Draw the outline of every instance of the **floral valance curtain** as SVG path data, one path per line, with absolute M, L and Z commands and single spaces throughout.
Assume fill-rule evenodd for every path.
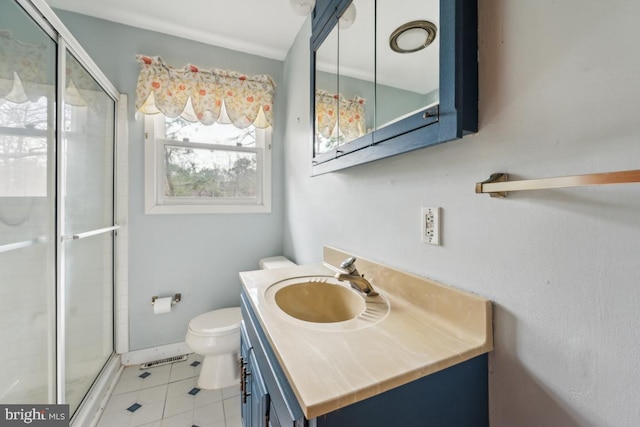
M 320 90 L 316 90 L 316 104 L 317 130 L 323 137 L 328 138 L 335 136 L 343 135 L 350 139 L 356 138 L 365 134 L 366 132 L 364 105 L 366 99 L 356 96 L 352 99 L 346 99 L 339 94 L 333 94 Z
M 44 45 L 29 44 L 13 38 L 10 32 L 6 30 L 0 30 L 0 100 L 6 100 L 16 103 L 23 103 L 29 101 L 35 102 L 42 96 L 51 96 L 55 93 L 53 89 L 53 76 L 48 74 L 48 59 L 53 53 Z
M 144 114 L 154 114 L 161 113 L 168 117 L 180 116 L 189 121 L 194 122 L 198 121 L 206 125 L 210 125 L 216 122 L 226 122 L 227 118 L 235 126 L 242 129 L 252 124 L 259 129 L 271 126 L 273 119 L 273 95 L 276 85 L 269 75 L 247 76 L 237 72 L 217 69 L 202 69 L 194 65 L 189 64 L 179 69 L 169 66 L 159 57 L 136 55 L 141 67 L 138 79 L 136 97 L 136 110 Z
M 55 74 L 54 74 L 56 55 L 55 45 L 32 44 L 13 38 L 10 32 L 6 30 L 0 30 L 0 100 L 6 100 L 14 103 L 37 102 L 40 97 L 54 98 L 55 94 Z M 102 89 L 76 59 L 67 54 L 65 77 L 65 103 L 75 106 L 95 106 L 95 99 L 103 94 Z
M 65 82 L 66 86 L 65 95 L 65 103 L 78 107 L 81 106 L 89 106 L 92 108 L 101 108 L 108 97 L 105 95 L 105 91 L 101 88 L 91 75 L 73 56 L 67 54 L 66 63 L 66 67 Z

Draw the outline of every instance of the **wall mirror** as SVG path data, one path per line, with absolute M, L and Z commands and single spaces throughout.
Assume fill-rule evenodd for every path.
M 322 18 L 314 19 L 311 43 L 313 134 L 313 175 L 329 172 L 462 137 L 464 133 L 477 131 L 477 4 L 470 0 L 325 0 L 316 3 L 325 12 Z

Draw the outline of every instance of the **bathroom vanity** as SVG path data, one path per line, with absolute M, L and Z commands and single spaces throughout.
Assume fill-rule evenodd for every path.
M 333 277 L 341 261 L 350 255 L 335 249 L 325 247 L 323 264 L 242 273 L 241 382 L 243 426 L 391 426 L 488 426 L 487 354 L 492 348 L 491 303 L 487 300 L 359 258 L 357 267 L 372 283 L 388 308 L 377 312 L 368 309 L 376 302 L 367 302 L 367 308 L 354 319 L 326 323 L 304 320 L 289 315 L 277 305 L 283 303 L 271 297 L 273 289 L 282 289 L 295 282 L 320 284 L 328 287 L 344 286 L 352 292 L 348 284 L 335 283 Z

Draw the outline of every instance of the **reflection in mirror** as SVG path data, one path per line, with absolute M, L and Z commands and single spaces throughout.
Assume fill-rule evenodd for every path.
M 354 0 L 338 20 L 339 38 L 339 53 L 338 57 L 339 69 L 338 87 L 341 98 L 339 116 L 339 127 L 342 134 L 341 144 L 347 143 L 372 131 L 374 127 L 375 111 L 375 18 L 374 2 L 370 0 Z
M 478 132 L 477 0 L 457 0 L 452 2 L 436 0 L 324 0 L 326 12 L 312 22 L 312 59 L 313 101 L 311 107 L 315 112 L 313 175 L 320 175 L 460 138 L 467 133 Z M 359 113 L 350 113 L 349 107 L 360 107 Z M 345 116 L 349 112 L 353 121 Z
M 397 0 L 376 0 L 376 84 L 376 130 L 439 102 L 439 0 L 406 0 L 407 6 L 399 7 Z M 393 41 L 406 53 L 394 51 L 392 47 Z M 391 39 L 397 29 L 396 38 Z
M 315 126 L 314 157 L 327 152 L 337 147 L 339 138 L 337 127 L 338 103 L 337 95 L 338 93 L 338 30 L 336 26 L 329 34 L 315 54 L 315 61 L 316 65 L 315 76 L 316 85 L 315 90 Z
M 398 7 L 397 0 L 353 0 L 349 7 L 345 9 L 334 28 L 315 53 L 316 102 L 315 107 L 316 122 L 314 156 L 325 153 L 362 136 L 437 104 L 439 100 L 439 0 L 404 0 L 403 7 Z

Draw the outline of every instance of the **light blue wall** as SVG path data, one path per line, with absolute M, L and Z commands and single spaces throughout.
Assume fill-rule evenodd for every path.
M 129 176 L 130 186 L 129 209 L 129 225 L 130 247 L 129 270 L 130 344 L 132 350 L 183 341 L 189 320 L 200 313 L 217 308 L 239 305 L 240 282 L 237 272 L 259 268 L 257 262 L 261 257 L 281 254 L 283 229 L 283 172 L 284 98 L 282 90 L 282 62 L 237 52 L 59 10 L 55 11 L 67 27 L 119 91 L 129 95 Z M 144 215 L 143 119 L 134 120 L 135 90 L 139 66 L 134 57 L 137 53 L 162 56 L 171 65 L 178 67 L 190 62 L 200 66 L 235 70 L 247 74 L 270 74 L 279 87 L 275 94 L 273 146 L 272 214 L 212 215 Z M 152 295 L 169 295 L 178 292 L 182 293 L 183 300 L 176 306 L 171 314 L 153 316 L 151 302 Z
M 494 300 L 495 349 L 490 355 L 490 415 L 492 427 L 575 426 L 621 427 L 638 425 L 640 384 L 640 184 L 515 193 L 503 200 L 475 194 L 473 186 L 495 172 L 506 172 L 520 180 L 640 168 L 640 147 L 637 122 L 640 103 L 640 60 L 637 43 L 640 2 L 623 0 L 604 2 L 577 0 L 551 1 L 525 0 L 521 1 L 479 0 L 480 131 L 463 139 L 317 177 L 310 177 L 309 69 L 309 31 L 308 21 L 285 60 L 287 114 L 285 151 L 286 221 L 285 253 L 303 264 L 321 260 L 321 246 L 327 244 Z M 442 206 L 442 246 L 426 245 L 420 241 L 420 206 Z

